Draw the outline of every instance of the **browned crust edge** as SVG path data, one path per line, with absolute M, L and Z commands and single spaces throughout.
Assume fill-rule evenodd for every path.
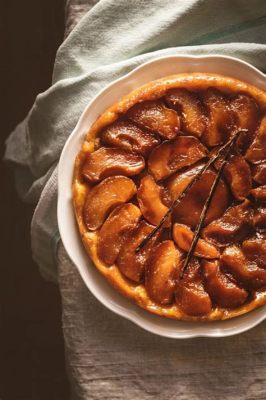
M 149 297 L 144 286 L 134 284 L 122 275 L 116 265 L 109 267 L 105 266 L 99 259 L 96 252 L 97 242 L 97 233 L 88 231 L 83 223 L 82 214 L 83 207 L 87 194 L 90 189 L 89 185 L 83 183 L 80 170 L 85 157 L 88 152 L 94 151 L 95 145 L 95 140 L 102 129 L 106 126 L 113 122 L 135 104 L 148 99 L 155 99 L 161 97 L 171 88 L 183 87 L 193 90 L 205 90 L 209 87 L 214 87 L 226 93 L 232 94 L 241 92 L 251 95 L 258 103 L 264 112 L 266 109 L 266 93 L 256 87 L 233 78 L 215 74 L 195 73 L 173 75 L 156 80 L 142 86 L 131 92 L 109 108 L 96 120 L 87 133 L 81 149 L 76 158 L 75 162 L 72 189 L 73 197 L 73 203 L 77 222 L 81 237 L 87 253 L 96 267 L 105 277 L 121 294 L 134 301 L 137 305 L 146 310 L 155 314 L 169 318 L 180 320 L 193 321 L 206 321 L 223 320 L 228 319 L 242 315 L 256 308 L 266 304 L 266 289 L 256 293 L 255 298 L 248 303 L 240 307 L 231 310 L 219 308 L 214 309 L 208 314 L 203 316 L 197 317 L 190 316 L 186 314 L 175 304 L 168 306 L 161 306 L 153 302 Z

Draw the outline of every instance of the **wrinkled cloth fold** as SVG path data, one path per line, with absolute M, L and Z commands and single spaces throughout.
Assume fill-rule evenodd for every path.
M 158 56 L 174 54 L 198 55 L 205 54 L 223 54 L 237 57 L 252 64 L 261 70 L 265 70 L 266 52 L 266 3 L 262 0 L 255 0 L 251 3 L 245 0 L 226 0 L 222 1 L 208 0 L 167 0 L 163 1 L 157 0 L 128 2 L 124 0 L 101 0 L 86 13 L 58 50 L 55 62 L 52 86 L 45 92 L 38 95 L 34 104 L 27 117 L 8 138 L 5 158 L 14 164 L 17 190 L 26 201 L 38 203 L 33 219 L 31 232 L 33 257 L 38 264 L 43 275 L 56 281 L 56 244 L 59 239 L 56 214 L 57 189 L 56 182 L 56 166 L 66 140 L 71 133 L 86 105 L 100 90 L 113 80 L 122 76 L 141 64 Z

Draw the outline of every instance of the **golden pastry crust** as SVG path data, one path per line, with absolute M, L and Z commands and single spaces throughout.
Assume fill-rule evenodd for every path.
M 99 235 L 99 231 L 89 231 L 86 226 L 83 219 L 83 210 L 87 195 L 93 186 L 84 181 L 81 171 L 87 154 L 92 152 L 100 147 L 98 138 L 103 129 L 115 121 L 123 114 L 136 104 L 146 100 L 153 100 L 158 99 L 165 95 L 169 89 L 178 88 L 185 88 L 192 91 L 204 91 L 211 87 L 231 96 L 240 93 L 249 95 L 257 102 L 262 112 L 266 112 L 266 93 L 259 89 L 253 86 L 229 77 L 213 74 L 191 73 L 189 74 L 180 74 L 166 77 L 149 83 L 137 89 L 125 96 L 115 104 L 105 111 L 95 122 L 89 130 L 82 145 L 81 149 L 76 158 L 74 169 L 73 183 L 72 187 L 74 208 L 79 230 L 83 243 L 88 254 L 96 267 L 107 280 L 123 295 L 134 301 L 137 305 L 148 311 L 158 315 L 179 320 L 202 321 L 222 320 L 238 316 L 246 313 L 266 303 L 266 289 L 263 288 L 254 292 L 254 296 L 242 306 L 231 309 L 226 309 L 216 306 L 207 315 L 195 316 L 187 315 L 175 302 L 170 305 L 164 305 L 156 304 L 149 296 L 143 283 L 135 283 L 124 276 L 115 264 L 111 266 L 106 266 L 99 258 L 97 254 L 97 244 Z

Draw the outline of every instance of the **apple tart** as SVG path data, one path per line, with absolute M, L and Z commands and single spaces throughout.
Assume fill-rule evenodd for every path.
M 266 93 L 250 84 L 225 76 L 213 74 L 192 73 L 169 76 L 149 83 L 131 92 L 100 115 L 87 133 L 75 162 L 73 184 L 73 202 L 80 235 L 88 255 L 96 267 L 118 291 L 148 311 L 162 316 L 181 320 L 206 321 L 232 318 L 248 312 L 266 302 Z

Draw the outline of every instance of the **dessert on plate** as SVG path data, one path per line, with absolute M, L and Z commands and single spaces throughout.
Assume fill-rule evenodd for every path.
M 151 82 L 131 92 L 100 115 L 87 133 L 75 163 L 72 192 L 74 207 L 80 235 L 89 257 L 96 267 L 117 290 L 143 308 L 158 315 L 180 320 L 207 321 L 231 318 L 248 312 L 266 303 L 266 93 L 250 84 L 222 75 L 201 73 L 171 75 Z

